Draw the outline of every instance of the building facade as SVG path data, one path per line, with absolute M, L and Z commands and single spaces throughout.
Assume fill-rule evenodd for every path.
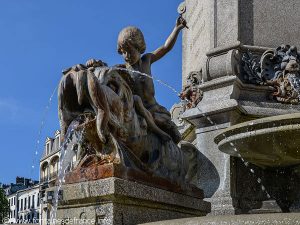
M 58 129 L 54 134 L 54 138 L 48 137 L 46 138 L 43 156 L 40 161 L 40 185 L 41 207 L 40 205 L 42 224 L 47 224 L 47 221 L 51 218 L 52 203 L 52 199 L 47 190 L 48 189 L 55 186 L 56 181 L 59 169 L 60 152 L 61 140 L 61 133 Z
M 60 142 L 60 131 L 57 130 L 55 133 L 55 137 L 53 138 L 47 137 L 46 139 L 44 151 L 43 155 L 40 161 L 40 182 L 43 183 L 51 183 L 51 181 L 56 179 L 58 171 L 59 162 L 60 154 L 60 150 L 59 148 L 61 143 Z
M 10 211 L 7 223 L 11 224 L 14 223 L 36 223 L 47 224 L 47 221 L 50 219 L 52 207 L 52 197 L 53 191 L 46 191 L 53 186 L 54 188 L 57 177 L 59 168 L 61 137 L 61 133 L 58 129 L 54 134 L 54 138 L 50 137 L 46 138 L 43 155 L 40 161 L 40 182 L 21 177 L 16 177 L 16 183 L 7 185 L 1 183 L 1 186 L 4 190 L 9 201 Z
M 16 177 L 16 184 L 12 183 L 8 185 L 4 185 L 2 186 L 6 194 L 9 203 L 10 211 L 7 219 L 7 223 L 11 224 L 12 223 L 19 223 L 23 222 L 32 223 L 36 223 L 38 220 L 40 215 L 39 210 L 39 182 L 31 179 L 26 178 L 22 177 Z
M 18 221 L 22 222 L 23 223 L 38 223 L 40 219 L 40 197 L 39 192 L 40 186 L 38 185 L 33 186 L 33 187 L 23 190 L 17 192 L 17 196 L 18 202 L 17 200 L 18 216 Z
M 10 210 L 10 212 L 8 216 L 8 223 L 17 223 L 18 219 L 18 211 L 17 204 L 18 194 L 16 193 L 10 195 L 8 195 L 7 198 L 9 202 Z

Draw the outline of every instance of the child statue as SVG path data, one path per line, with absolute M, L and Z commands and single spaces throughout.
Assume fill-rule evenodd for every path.
M 141 30 L 132 26 L 124 28 L 119 34 L 118 39 L 118 53 L 122 55 L 125 61 L 125 65 L 128 70 L 138 71 L 138 72 L 132 72 L 131 75 L 134 82 L 133 89 L 133 94 L 139 96 L 145 108 L 151 113 L 156 125 L 165 132 L 170 135 L 173 141 L 177 143 L 181 140 L 181 136 L 174 122 L 171 121 L 171 116 L 166 108 L 158 104 L 155 98 L 155 92 L 153 80 L 151 78 L 151 65 L 167 54 L 173 47 L 181 30 L 186 26 L 186 21 L 180 16 L 176 21 L 175 27 L 167 39 L 164 45 L 152 52 L 143 54 L 146 49 L 146 44 Z M 149 75 L 147 76 L 137 73 L 139 72 Z

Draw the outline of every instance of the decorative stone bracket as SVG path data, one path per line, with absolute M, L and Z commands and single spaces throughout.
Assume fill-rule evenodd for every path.
M 299 94 L 300 88 L 300 54 L 295 46 L 282 45 L 277 48 L 268 50 L 263 53 L 262 56 L 256 55 L 249 51 L 243 54 L 242 61 L 242 65 L 244 72 L 244 79 L 246 83 L 250 83 L 258 85 L 263 85 L 272 86 L 276 89 L 274 90 L 273 95 L 278 102 L 294 104 L 299 104 L 299 100 L 300 96 Z
M 200 71 L 192 71 L 189 75 L 187 79 L 187 83 L 183 88 L 182 92 L 180 93 L 180 97 L 184 102 L 184 110 L 196 107 L 198 103 L 202 100 L 203 94 L 199 87 L 200 84 L 203 83 L 202 70 Z
M 256 46 L 242 45 L 239 41 L 238 43 L 228 46 L 215 48 L 207 53 L 207 61 L 205 70 L 196 72 L 197 71 L 191 71 L 187 79 L 187 85 L 184 86 L 180 96 L 183 100 L 187 102 L 184 107 L 184 111 L 196 107 L 198 103 L 202 100 L 203 92 L 199 86 L 201 83 L 227 76 L 238 76 L 245 84 L 252 84 L 262 86 L 270 86 L 274 88 L 274 91 L 271 97 L 277 101 L 282 103 L 299 104 L 300 94 L 299 96 L 300 86 L 300 54 L 295 46 L 282 45 L 275 49 Z

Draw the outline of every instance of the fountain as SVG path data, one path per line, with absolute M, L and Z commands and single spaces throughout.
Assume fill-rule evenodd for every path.
M 299 135 L 300 127 L 299 121 L 300 117 L 300 113 L 294 113 L 292 114 L 288 114 L 264 118 L 238 124 L 226 129 L 219 135 L 215 139 L 216 142 L 220 150 L 230 155 L 237 157 L 242 156 L 245 160 L 263 168 L 272 167 L 270 168 L 296 166 L 300 164 L 300 155 L 298 139 Z M 239 149 L 236 152 L 233 148 Z
M 203 201 L 203 192 L 191 183 L 195 173 L 197 151 L 193 145 L 182 141 L 180 149 L 171 138 L 163 139 L 165 134 L 156 127 L 146 116 L 151 117 L 136 106 L 135 99 L 128 84 L 131 78 L 129 73 L 125 70 L 117 67 L 109 68 L 101 61 L 95 60 L 89 66 L 77 65 L 66 71 L 59 86 L 59 110 L 63 137 L 70 132 L 70 127 L 81 134 L 73 137 L 71 141 L 67 140 L 65 152 L 68 156 L 74 149 L 75 143 L 77 160 L 73 162 L 75 166 L 66 172 L 67 166 L 63 166 L 64 158 L 63 154 L 60 168 L 64 171 L 59 177 L 58 188 L 63 191 L 63 198 L 54 204 L 53 211 L 57 211 L 53 217 L 68 220 L 75 218 L 94 220 L 101 224 L 118 224 L 122 221 L 127 224 L 133 224 L 164 219 L 187 217 L 191 215 L 198 216 L 205 215 L 209 210 L 209 204 Z M 107 113 L 107 124 L 103 125 L 104 119 L 102 114 Z M 66 158 L 69 163 L 73 157 Z M 56 198 L 60 190 L 56 190 Z
M 293 1 L 285 2 L 277 0 L 275 8 L 274 1 L 213 1 L 207 0 L 201 1 L 185 0 L 180 7 L 186 7 L 184 16 L 190 29 L 183 32 L 183 90 L 181 96 L 187 103 L 176 104 L 171 111 L 174 120 L 177 124 L 185 140 L 192 141 L 199 149 L 197 184 L 204 192 L 205 200 L 211 202 L 211 211 L 206 217 L 157 222 L 152 224 L 162 225 L 167 224 L 300 224 L 299 203 L 299 148 L 298 141 L 299 119 L 299 53 L 295 47 L 299 45 L 298 32 L 288 25 L 300 19 L 294 15 L 300 6 L 299 2 Z M 295 46 L 283 45 L 281 43 L 291 43 Z M 287 16 L 283 11 L 289 12 Z
M 139 224 L 157 221 L 152 224 L 300 224 L 300 178 L 300 158 L 298 137 L 300 117 L 299 95 L 300 87 L 300 54 L 294 46 L 285 45 L 277 46 L 284 42 L 299 44 L 299 31 L 291 33 L 285 24 L 297 19 L 283 15 L 273 20 L 265 20 L 264 16 L 273 16 L 278 14 L 271 1 L 206 1 L 186 0 L 177 8 L 180 14 L 175 27 L 166 43 L 173 45 L 181 29 L 183 29 L 183 89 L 180 95 L 182 102 L 174 105 L 170 114 L 156 102 L 154 96 L 147 96 L 144 90 L 154 91 L 149 62 L 155 62 L 167 53 L 160 48 L 152 54 L 141 57 L 145 49 L 142 33 L 135 27 L 125 28 L 119 35 L 118 50 L 125 60 L 125 65 L 110 67 L 100 60 L 91 59 L 85 64 L 78 64 L 64 71 L 59 87 L 59 111 L 62 134 L 65 138 L 66 162 L 61 161 L 61 168 L 65 168 L 57 182 L 58 188 L 53 187 L 46 191 L 55 193 L 56 199 L 53 205 L 53 219 L 74 220 L 92 220 L 96 224 Z M 296 14 L 300 4 L 296 1 L 280 2 L 281 6 Z M 263 35 L 272 33 L 275 27 L 281 31 L 269 38 Z
M 62 143 L 58 177 L 55 185 L 46 190 L 46 195 L 51 196 L 48 207 L 51 209 L 50 224 L 75 223 L 110 224 L 135 224 L 161 220 L 181 218 L 206 215 L 210 210 L 210 204 L 204 201 L 203 191 L 194 184 L 197 173 L 197 165 L 198 151 L 193 144 L 182 140 L 179 132 L 168 111 L 156 101 L 154 94 L 153 76 L 150 71 L 150 65 L 165 55 L 173 46 L 179 33 L 187 25 L 183 17 L 179 15 L 175 26 L 164 46 L 151 53 L 147 53 L 142 56 L 146 47 L 143 35 L 137 27 L 127 27 L 120 32 L 118 40 L 118 52 L 125 58 L 125 64 L 110 67 L 101 60 L 92 59 L 83 64 L 78 64 L 64 70 L 58 89 L 58 104 Z M 158 79 L 162 84 L 174 89 Z

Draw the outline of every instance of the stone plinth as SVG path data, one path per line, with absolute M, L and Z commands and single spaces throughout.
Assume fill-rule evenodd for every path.
M 210 204 L 199 198 L 164 190 L 159 188 L 153 187 L 137 182 L 122 179 L 113 177 L 98 180 L 64 185 L 63 188 L 63 200 L 59 205 L 57 214 L 57 218 L 65 219 L 69 218 L 86 219 L 95 219 L 97 224 L 109 225 L 112 224 L 123 224 L 130 225 L 155 221 L 198 216 L 204 216 L 210 211 Z
M 158 188 L 173 192 L 180 193 L 201 199 L 205 198 L 202 190 L 193 185 L 184 183 L 185 184 L 176 183 L 171 181 L 154 175 L 148 172 L 148 173 L 135 169 L 123 166 L 124 165 L 113 163 L 109 163 L 107 164 L 99 165 L 95 164 L 86 168 L 82 168 L 78 167 L 73 171 L 67 174 L 65 178 L 65 183 L 70 184 L 83 182 L 90 181 L 94 181 L 103 179 L 113 177 L 122 179 L 141 183 Z
M 284 225 L 300 225 L 300 215 L 296 213 L 285 214 L 279 213 L 277 214 L 268 214 L 250 215 L 246 215 L 224 216 L 220 216 L 208 217 L 198 218 L 182 219 L 166 221 L 157 222 L 144 224 L 145 225 L 200 225 L 239 225 L 243 224 L 256 225 Z

